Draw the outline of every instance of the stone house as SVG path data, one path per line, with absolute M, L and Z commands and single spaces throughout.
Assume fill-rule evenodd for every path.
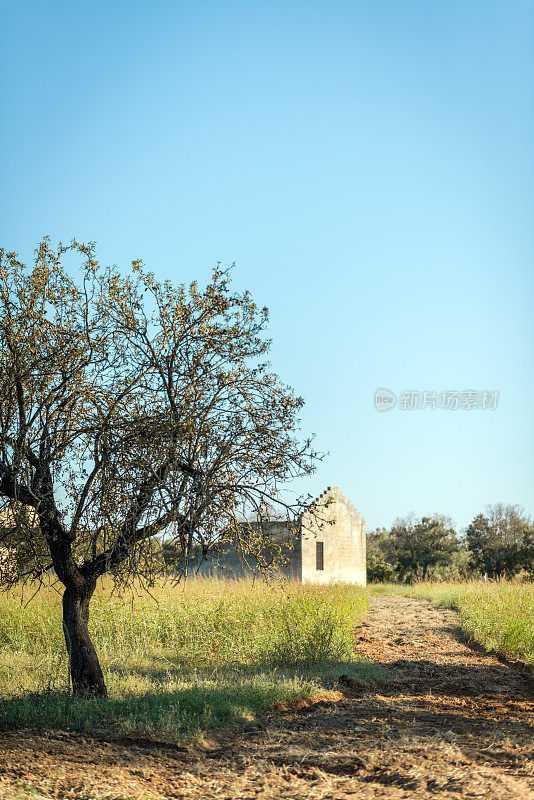
M 327 583 L 336 581 L 362 585 L 366 585 L 366 543 L 365 522 L 363 517 L 337 487 L 329 487 L 312 502 L 296 522 L 290 525 L 286 522 L 277 520 L 244 524 L 256 530 L 264 543 L 264 553 L 267 561 L 272 553 L 281 556 L 277 572 L 281 577 L 293 578 L 306 583 Z M 244 563 L 236 546 L 226 542 L 215 557 L 196 565 L 191 564 L 191 572 L 201 575 L 215 575 L 221 577 L 242 577 L 255 571 L 257 566 L 253 558 Z

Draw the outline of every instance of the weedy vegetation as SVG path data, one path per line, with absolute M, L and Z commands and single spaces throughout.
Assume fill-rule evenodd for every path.
M 270 583 L 195 578 L 177 586 L 161 583 L 150 589 L 150 595 L 136 587 L 117 595 L 110 579 L 103 579 L 94 596 L 89 627 L 100 655 L 110 699 L 83 699 L 70 694 L 68 665 L 61 629 L 61 597 L 55 586 L 48 584 L 26 608 L 31 592 L 18 588 L 0 597 L 0 725 L 7 727 L 34 727 L 95 732 L 101 729 L 119 735 L 133 735 L 179 741 L 198 736 L 210 726 L 252 719 L 257 712 L 276 703 L 329 695 L 343 672 L 361 683 L 379 675 L 377 666 L 358 660 L 353 651 L 354 629 L 368 608 L 365 590 L 341 585 L 307 587 L 297 583 Z
M 372 584 L 367 588 L 370 593 L 401 594 L 429 600 L 434 603 L 454 609 L 459 613 L 462 627 L 469 637 L 489 650 L 495 651 L 513 659 L 518 659 L 534 666 L 534 583 L 517 583 L 504 581 L 482 583 L 478 581 L 464 582 L 430 582 L 405 586 L 394 584 Z

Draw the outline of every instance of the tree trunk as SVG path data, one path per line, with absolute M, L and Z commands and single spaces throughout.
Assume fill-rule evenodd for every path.
M 96 697 L 107 697 L 107 690 L 97 654 L 89 635 L 88 625 L 89 619 L 89 603 L 94 590 L 87 589 L 80 591 L 72 587 L 66 587 L 63 597 L 63 625 L 66 643 L 69 656 L 73 694 L 79 696 L 87 698 Z

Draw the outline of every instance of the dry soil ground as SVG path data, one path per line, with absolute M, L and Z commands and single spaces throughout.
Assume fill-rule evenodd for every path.
M 532 679 L 480 650 L 470 648 L 462 638 L 455 614 L 421 601 L 395 596 L 376 596 L 370 598 L 371 610 L 358 634 L 359 652 L 386 666 L 390 676 L 386 683 L 361 693 L 342 680 L 345 691 L 338 701 L 278 710 L 239 734 L 218 734 L 201 746 L 181 749 L 147 741 L 108 741 L 64 734 L 36 735 L 25 731 L 0 735 L 0 796 L 8 798 L 170 798 L 330 798 L 489 798 L 534 798 L 534 699 Z

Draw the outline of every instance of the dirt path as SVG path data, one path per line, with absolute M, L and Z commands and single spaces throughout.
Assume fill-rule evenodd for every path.
M 0 737 L 0 796 L 8 798 L 147 798 L 309 798 L 313 800 L 352 798 L 443 798 L 534 799 L 534 701 L 533 682 L 494 658 L 467 646 L 460 635 L 457 616 L 453 612 L 432 607 L 428 602 L 395 596 L 373 596 L 369 615 L 358 633 L 358 651 L 385 666 L 392 677 L 381 687 L 359 694 L 347 687 L 347 696 L 334 703 L 322 703 L 272 714 L 237 737 L 216 739 L 195 750 L 161 747 L 148 742 L 108 742 L 69 735 L 8 734 Z

